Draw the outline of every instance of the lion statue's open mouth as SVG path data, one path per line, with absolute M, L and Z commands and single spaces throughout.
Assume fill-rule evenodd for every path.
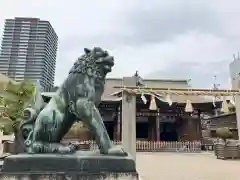
M 93 51 L 95 52 L 92 52 L 97 60 L 96 59 L 96 64 L 98 64 L 102 69 L 105 74 L 109 73 L 110 71 L 111 73 L 112 68 L 114 65 L 114 57 L 109 55 L 107 51 L 105 51 L 100 48 L 95 48 Z

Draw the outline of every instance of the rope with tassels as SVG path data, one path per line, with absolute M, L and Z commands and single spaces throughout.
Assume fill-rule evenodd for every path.
M 221 90 L 203 89 L 180 89 L 174 88 L 176 89 L 166 88 L 158 88 L 140 87 L 122 87 L 117 86 L 113 88 L 119 88 L 122 90 L 136 93 L 137 94 L 141 94 L 142 91 L 149 92 L 147 93 L 152 93 L 161 95 L 167 95 L 167 94 L 171 95 L 175 95 L 192 96 L 231 96 L 235 96 L 240 95 L 240 90 L 231 90 L 227 89 Z

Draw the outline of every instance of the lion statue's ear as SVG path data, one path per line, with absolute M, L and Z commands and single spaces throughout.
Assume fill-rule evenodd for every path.
M 85 55 L 86 54 L 88 54 L 92 51 L 90 49 L 86 48 L 84 48 Z

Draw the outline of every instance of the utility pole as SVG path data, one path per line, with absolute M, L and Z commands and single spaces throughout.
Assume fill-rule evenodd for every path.
M 214 81 L 213 86 L 213 90 L 218 90 L 220 86 L 220 84 L 217 84 L 217 77 L 218 76 L 214 75 Z
M 214 75 L 213 90 L 218 90 L 220 86 L 220 85 L 221 84 L 217 83 L 217 77 L 218 76 Z M 216 96 L 214 97 L 213 98 L 213 103 L 215 112 L 215 116 L 216 116 L 220 113 L 218 113 L 218 109 L 216 108 L 216 104 L 215 103 L 217 99 L 218 99 L 220 98 Z

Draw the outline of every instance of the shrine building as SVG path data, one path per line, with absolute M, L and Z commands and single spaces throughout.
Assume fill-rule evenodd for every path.
M 137 140 L 162 141 L 190 141 L 201 140 L 201 127 L 200 114 L 203 113 L 213 116 L 216 111 L 211 98 L 200 96 L 186 96 L 170 95 L 170 102 L 166 102 L 166 100 L 156 99 L 157 110 L 150 110 L 149 108 L 151 100 L 151 95 L 145 95 L 146 102 L 143 102 L 141 95 L 136 95 L 136 136 Z M 99 107 L 100 112 L 104 120 L 104 123 L 111 139 L 114 140 L 121 140 L 121 119 L 122 115 L 121 106 L 122 101 L 121 97 L 111 95 L 121 90 L 113 87 L 122 85 L 122 78 L 108 78 L 106 80 L 104 93 L 102 97 L 102 101 Z M 154 88 L 190 88 L 187 80 L 151 79 L 144 79 L 144 84 L 149 87 Z M 54 92 L 44 92 L 42 95 L 45 101 L 49 101 Z M 85 140 L 92 138 L 85 134 L 89 132 L 84 130 L 84 135 L 80 133 L 78 138 Z M 185 111 L 187 102 L 191 103 L 193 110 L 191 113 Z M 216 102 L 216 106 L 220 107 L 220 102 Z

